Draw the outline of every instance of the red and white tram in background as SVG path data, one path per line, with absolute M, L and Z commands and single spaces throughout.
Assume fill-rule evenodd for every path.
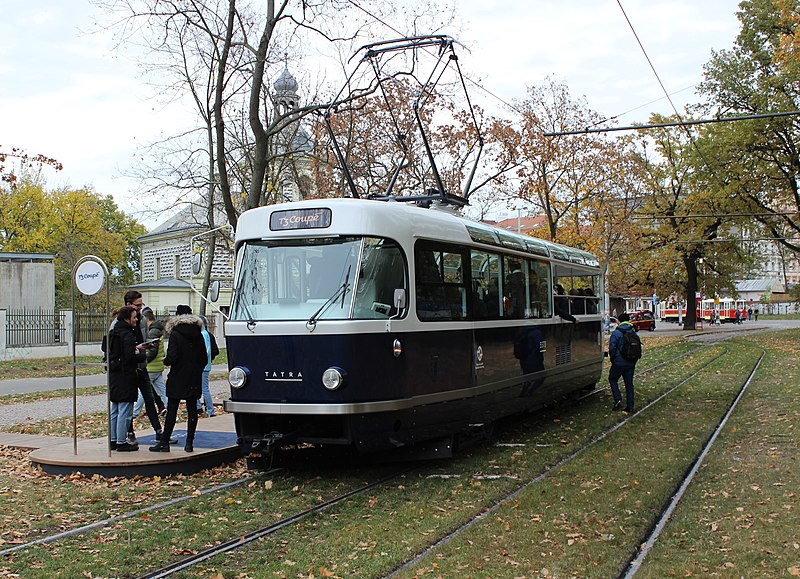
M 720 298 L 717 303 L 715 299 L 697 299 L 696 302 L 698 319 L 710 321 L 712 312 L 715 314 L 715 318 L 722 322 L 732 322 L 736 320 L 736 311 L 746 309 L 752 305 L 748 306 L 746 300 L 727 298 Z M 659 302 L 658 309 L 658 313 L 661 320 L 672 322 L 677 322 L 686 315 L 686 303 L 673 300 Z

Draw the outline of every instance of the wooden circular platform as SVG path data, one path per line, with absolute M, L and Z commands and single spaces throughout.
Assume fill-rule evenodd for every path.
M 233 415 L 227 414 L 199 420 L 194 442 L 194 453 L 184 452 L 186 433 L 186 424 L 177 424 L 173 436 L 179 442 L 171 446 L 170 453 L 150 452 L 148 448 L 156 443 L 153 430 L 136 433 L 140 450 L 132 452 L 109 451 L 107 438 L 90 439 L 79 439 L 76 454 L 74 441 L 60 438 L 51 445 L 43 446 L 31 452 L 30 457 L 32 464 L 53 475 L 69 475 L 79 472 L 87 476 L 95 474 L 106 477 L 163 476 L 178 474 L 192 474 L 240 458 L 242 453 L 236 442 Z

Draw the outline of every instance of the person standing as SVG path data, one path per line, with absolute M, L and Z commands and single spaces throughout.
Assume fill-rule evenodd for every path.
M 184 450 L 193 453 L 193 444 L 198 420 L 197 403 L 201 393 L 201 383 L 203 370 L 208 360 L 204 341 L 201 333 L 202 321 L 199 317 L 192 314 L 188 305 L 178 305 L 175 316 L 168 321 L 165 327 L 165 333 L 168 340 L 167 352 L 163 364 L 171 367 L 166 382 L 168 402 L 164 431 L 158 443 L 148 449 L 153 452 L 170 452 L 169 441 L 174 428 L 181 400 L 185 400 L 188 417 L 187 426 L 187 435 Z
M 154 314 L 150 308 L 146 307 L 142 311 L 142 315 L 147 321 L 147 337 L 148 341 L 157 340 L 157 347 L 146 350 L 148 376 L 150 380 L 157 397 L 156 401 L 159 408 L 159 415 L 166 415 L 166 408 L 168 401 L 166 394 L 166 386 L 163 375 L 164 369 L 163 359 L 165 354 L 164 340 L 163 339 L 164 322 L 155 318 Z M 158 399 L 162 400 L 160 405 Z
M 153 388 L 146 369 L 147 363 L 144 358 L 139 362 L 138 373 L 139 382 L 138 387 L 141 394 L 148 419 L 155 433 L 156 440 L 159 440 L 162 432 Z M 145 342 L 144 336 L 148 334 L 146 320 L 140 315 L 144 305 L 141 293 L 135 290 L 128 290 L 124 296 L 125 306 L 135 307 L 137 314 L 137 323 L 135 329 L 136 344 L 140 344 Z M 135 434 L 133 430 L 133 420 L 130 421 L 128 435 L 128 439 L 132 442 L 136 441 Z
M 624 380 L 626 395 L 626 403 L 624 410 L 629 413 L 633 413 L 634 405 L 634 382 L 635 366 L 641 354 L 641 344 L 634 326 L 629 322 L 630 318 L 627 313 L 623 313 L 618 316 L 619 324 L 612 333 L 609 340 L 609 355 L 611 362 L 611 366 L 608 377 L 614 401 L 613 410 L 623 410 L 620 388 L 618 384 L 620 377 Z M 638 353 L 629 353 L 631 341 L 639 344 Z
M 203 370 L 202 379 L 202 399 L 205 406 L 205 413 L 210 417 L 215 415 L 213 401 L 209 386 L 209 380 L 211 369 L 213 359 L 219 354 L 218 346 L 215 337 L 207 329 L 207 320 L 204 316 L 200 316 L 203 326 L 201 330 L 206 350 L 208 360 Z M 198 414 L 203 409 L 199 398 L 197 404 Z
M 111 404 L 111 450 L 122 452 L 138 450 L 138 443 L 127 441 L 128 425 L 132 417 L 133 405 L 137 396 L 139 380 L 137 369 L 139 363 L 145 359 L 145 344 L 136 344 L 135 329 L 138 322 L 138 312 L 134 307 L 124 306 L 118 311 L 115 324 L 109 335 L 108 353 L 109 393 Z

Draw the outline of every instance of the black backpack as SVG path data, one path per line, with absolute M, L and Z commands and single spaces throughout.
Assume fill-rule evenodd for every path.
M 101 349 L 104 353 L 103 362 L 108 362 L 109 355 L 111 358 L 110 363 L 108 363 L 108 371 L 118 371 L 122 369 L 123 364 L 121 347 L 118 347 L 119 337 L 115 334 L 111 334 L 111 345 L 108 349 L 106 341 L 107 336 L 103 336 L 101 345 Z
M 634 362 L 638 360 L 642 357 L 642 344 L 638 334 L 634 329 L 633 329 L 623 333 L 623 341 L 620 353 L 623 359 Z

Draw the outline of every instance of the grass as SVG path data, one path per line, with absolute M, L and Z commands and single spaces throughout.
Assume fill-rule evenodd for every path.
M 67 357 L 23 360 L 0 361 L 0 380 L 31 378 L 62 377 L 72 376 L 72 357 Z M 83 366 L 79 364 L 88 364 L 102 362 L 100 356 L 80 356 L 75 359 L 78 364 L 76 371 L 76 375 L 92 375 L 105 373 L 105 367 L 101 365 L 95 366 Z M 227 348 L 221 348 L 220 353 L 214 360 L 214 364 L 227 364 Z
M 640 572 L 649 577 L 678 575 L 785 576 L 798 567 L 796 487 L 800 481 L 795 455 L 799 406 L 796 351 L 800 345 L 800 331 L 740 337 L 728 346 L 697 347 L 681 340 L 647 337 L 644 367 L 692 349 L 680 362 L 637 376 L 637 407 L 641 407 L 706 363 L 700 377 L 557 469 L 400 574 L 404 577 L 516 577 L 613 576 L 636 550 L 653 516 L 670 496 L 676 482 L 715 424 L 763 346 L 770 355 L 680 508 Z M 383 576 L 453 529 L 485 512 L 486 508 L 619 420 L 622 415 L 610 412 L 610 395 L 607 391 L 574 407 L 548 410 L 502 428 L 499 440 L 525 446 L 478 446 L 450 460 L 428 463 L 401 481 L 334 507 L 242 550 L 206 562 L 178 576 L 270 577 Z M 117 524 L 107 529 L 6 556 L 0 563 L 0 576 L 52 577 L 137 575 L 176 558 L 287 515 L 387 471 L 381 467 L 332 468 L 309 460 L 305 470 L 281 477 L 255 479 L 247 485 Z M 242 476 L 243 462 L 190 477 L 128 480 L 74 477 L 47 477 L 31 469 L 22 452 L 5 449 L 0 496 L 9 507 L 0 518 L 0 538 L 6 545 L 164 500 Z
M 0 396 L 0 407 L 7 405 L 29 403 L 46 400 L 51 400 L 63 398 L 72 398 L 74 392 L 70 389 L 62 389 Z M 99 394 L 103 394 L 107 391 L 105 386 L 92 386 L 77 389 L 77 396 L 83 396 Z
M 72 357 L 60 357 L 58 358 L 35 359 L 25 360 L 25 359 L 5 361 L 0 362 L 0 380 L 28 378 L 38 378 L 72 376 Z M 101 374 L 105 372 L 104 366 L 77 366 L 76 375 L 88 375 Z M 98 356 L 81 356 L 76 358 L 77 363 L 96 363 L 102 361 Z

